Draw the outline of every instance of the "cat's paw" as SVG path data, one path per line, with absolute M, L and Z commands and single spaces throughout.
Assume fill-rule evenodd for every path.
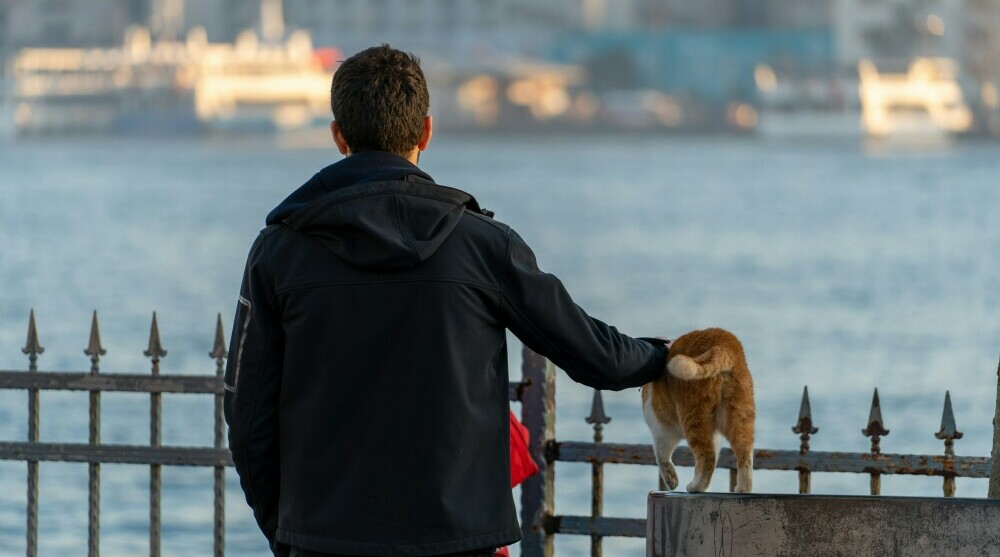
M 687 485 L 686 490 L 690 493 L 700 493 L 706 491 L 709 485 L 704 485 L 696 480 L 694 480 Z
M 674 469 L 669 469 L 665 467 L 661 467 L 660 470 L 661 477 L 668 490 L 673 491 L 678 487 L 679 483 L 679 479 Z
M 734 490 L 735 493 L 750 493 L 753 491 L 752 490 L 751 486 L 745 485 L 737 485 Z

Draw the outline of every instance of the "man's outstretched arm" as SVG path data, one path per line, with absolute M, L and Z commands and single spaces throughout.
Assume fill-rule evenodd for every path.
M 278 438 L 278 405 L 283 357 L 283 339 L 280 318 L 273 306 L 273 288 L 271 278 L 265 266 L 265 237 L 261 234 L 251 247 L 239 297 L 225 376 L 225 416 L 229 429 L 229 442 L 241 486 L 254 516 L 275 554 L 279 554 L 275 540 L 277 527 L 280 466 Z
M 644 384 L 663 375 L 667 351 L 664 341 L 650 338 L 636 339 L 620 333 L 616 328 L 591 317 L 574 302 L 559 279 L 552 275 L 539 270 L 533 253 L 517 233 L 511 230 L 502 289 L 502 311 L 506 326 L 532 350 L 550 359 L 575 381 L 598 389 L 619 390 Z

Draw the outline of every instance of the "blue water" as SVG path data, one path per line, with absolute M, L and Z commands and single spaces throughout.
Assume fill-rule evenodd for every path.
M 792 432 L 803 385 L 809 385 L 818 433 L 811 444 L 815 450 L 867 451 L 869 441 L 862 436 L 873 388 L 878 386 L 889 436 L 881 443 L 884 452 L 941 453 L 943 444 L 935 439 L 945 390 L 950 388 L 962 439 L 955 443 L 958 455 L 989 455 L 1000 336 L 1000 145 L 962 144 L 930 150 L 875 150 L 854 144 L 796 144 L 746 140 L 605 137 L 437 137 L 421 163 L 439 182 L 468 190 L 531 243 L 543 268 L 560 276 L 583 308 L 630 334 L 674 336 L 693 328 L 722 325 L 742 336 L 756 384 L 758 447 L 793 449 L 799 444 Z M 23 347 L 29 307 L 37 312 L 44 370 L 84 370 L 90 311 L 99 309 L 106 354 L 101 366 L 105 372 L 145 372 L 150 364 L 143 356 L 151 312 L 157 310 L 165 348 L 164 373 L 212 373 L 209 356 L 216 313 L 221 311 L 228 331 L 247 250 L 269 209 L 316 170 L 340 156 L 312 136 L 299 138 L 175 140 L 78 139 L 0 143 L 0 369 L 25 369 Z M 42 463 L 40 555 L 78 555 L 86 543 L 86 465 Z M 208 555 L 211 549 L 211 470 L 171 468 L 164 470 L 164 555 Z M 102 483 L 102 549 L 105 555 L 141 555 L 147 551 L 148 468 L 104 465 Z M 165 395 L 163 442 L 168 445 L 211 445 L 211 397 Z M 25 464 L 5 461 L 0 464 L 0 556 L 24 552 Z M 86 393 L 43 393 L 40 437 L 45 441 L 86 442 Z M 148 442 L 148 395 L 105 394 L 102 436 L 106 443 Z M 606 515 L 643 517 L 646 491 L 657 486 L 654 467 L 607 466 Z M 227 491 L 227 547 L 231 555 L 262 556 L 268 554 L 231 471 Z M 591 392 L 559 375 L 557 437 L 585 441 Z M 612 421 L 605 429 L 605 441 L 648 442 L 635 389 L 604 397 Z M 559 463 L 557 467 L 557 513 L 589 513 L 589 466 Z M 0 440 L 26 439 L 26 394 L 0 392 Z M 863 494 L 869 489 L 867 475 L 817 474 L 814 492 Z M 939 495 L 940 479 L 892 477 L 882 479 L 885 494 Z M 795 473 L 757 472 L 754 485 L 759 492 L 795 492 Z M 642 555 L 641 541 L 606 540 L 608 555 Z M 583 555 L 588 539 L 560 536 L 558 554 Z M 986 480 L 958 480 L 959 496 L 985 496 Z M 727 490 L 728 474 L 720 473 L 711 489 Z M 682 486 L 690 479 L 690 469 L 681 469 Z

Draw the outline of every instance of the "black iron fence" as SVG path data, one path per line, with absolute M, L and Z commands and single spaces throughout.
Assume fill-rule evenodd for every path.
M 27 340 L 23 352 L 28 356 L 28 372 L 0 370 L 0 389 L 26 390 L 28 395 L 28 441 L 0 441 L 0 459 L 27 462 L 26 555 L 37 556 L 38 508 L 38 462 L 46 461 L 88 463 L 88 557 L 99 556 L 101 463 L 147 465 L 150 469 L 149 526 L 150 556 L 160 556 L 161 466 L 198 466 L 214 468 L 214 556 L 221 557 L 225 554 L 224 498 L 225 468 L 233 463 L 224 442 L 225 430 L 222 411 L 224 366 L 227 354 L 221 316 L 217 319 L 211 356 L 216 367 L 213 375 L 161 375 L 159 362 L 167 353 L 162 346 L 155 312 L 151 323 L 148 347 L 143 353 L 151 362 L 150 374 L 100 374 L 100 359 L 104 354 L 96 311 L 92 318 L 89 342 L 84 352 L 90 359 L 90 372 L 39 372 L 37 360 L 42 353 L 33 310 L 29 317 Z M 522 521 L 524 536 L 520 549 L 524 557 L 551 557 L 554 553 L 554 538 L 558 533 L 591 536 L 591 555 L 601 555 L 603 537 L 645 537 L 645 519 L 603 517 L 604 464 L 656 465 L 651 445 L 603 443 L 602 429 L 611 419 L 605 414 L 600 392 L 595 391 L 591 414 L 585 420 L 594 427 L 594 442 L 558 441 L 555 436 L 555 367 L 548 361 L 526 348 L 523 352 L 522 381 L 509 383 L 509 400 L 522 402 L 522 420 L 531 433 L 530 449 L 542 472 L 522 484 Z M 890 432 L 884 427 L 877 390 L 874 395 L 868 423 L 862 433 L 872 439 L 870 453 L 819 452 L 809 450 L 809 438 L 818 432 L 812 420 L 808 391 L 804 389 L 798 422 L 791 430 L 800 436 L 799 450 L 756 449 L 754 453 L 754 469 L 798 471 L 800 493 L 809 494 L 811 472 L 841 472 L 870 474 L 872 495 L 879 495 L 882 474 L 924 475 L 942 477 L 945 497 L 955 496 L 955 477 L 987 478 L 990 474 L 990 458 L 954 456 L 953 443 L 963 435 L 956 428 L 949 396 L 946 392 L 941 429 L 935 436 L 945 442 L 942 455 L 882 454 L 879 441 Z M 162 446 L 160 431 L 163 393 L 205 394 L 214 396 L 214 447 Z M 40 390 L 89 392 L 89 442 L 85 443 L 42 443 L 39 438 Z M 141 392 L 150 394 L 150 443 L 146 445 L 101 444 L 101 394 L 105 392 Z M 558 515 L 555 511 L 555 465 L 556 461 L 590 463 L 592 467 L 592 503 L 590 516 Z M 729 449 L 722 449 L 717 467 L 730 470 L 730 487 L 735 486 L 735 460 Z M 693 455 L 683 446 L 674 453 L 675 465 L 694 466 Z
M 28 372 L 0 370 L 0 389 L 26 390 L 28 394 L 28 442 L 0 441 L 0 459 L 27 461 L 26 555 L 37 556 L 38 510 L 38 463 L 44 461 L 80 462 L 88 464 L 88 557 L 99 556 L 101 463 L 146 465 L 150 466 L 149 536 L 150 556 L 160 556 L 161 466 L 201 466 L 214 468 L 214 556 L 224 556 L 224 489 L 225 467 L 232 465 L 231 456 L 224 443 L 225 428 L 222 408 L 224 363 L 227 354 L 221 319 L 217 319 L 214 343 L 210 356 L 215 362 L 215 374 L 203 376 L 171 375 L 160 374 L 160 361 L 167 353 L 162 346 L 155 312 L 152 320 L 148 348 L 143 352 L 151 361 L 151 374 L 100 374 L 100 358 L 107 353 L 102 345 L 97 313 L 93 314 L 88 345 L 84 351 L 91 363 L 89 372 L 38 372 L 37 360 L 44 350 L 40 343 L 33 310 L 29 320 L 26 346 L 21 350 L 29 357 Z M 214 447 L 167 447 L 161 445 L 161 399 L 163 393 L 214 394 Z M 41 442 L 39 438 L 40 390 L 89 391 L 89 440 L 87 444 Z M 150 445 L 110 445 L 101 443 L 101 396 L 103 392 L 131 392 L 150 393 Z

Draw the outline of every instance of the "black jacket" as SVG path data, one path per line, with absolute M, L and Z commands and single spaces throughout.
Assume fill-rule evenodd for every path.
M 529 247 L 511 228 L 486 216 L 470 194 L 437 184 L 405 159 L 385 153 L 359 153 L 325 168 L 274 210 L 250 250 L 238 304 L 225 380 L 225 407 L 230 445 L 241 484 L 259 525 L 278 554 L 283 544 L 327 553 L 416 556 L 457 552 L 507 545 L 521 538 L 509 485 L 508 378 L 505 328 L 564 370 L 575 380 L 596 388 L 614 390 L 641 385 L 663 374 L 665 347 L 630 337 L 587 315 L 570 297 L 558 278 L 539 270 Z

